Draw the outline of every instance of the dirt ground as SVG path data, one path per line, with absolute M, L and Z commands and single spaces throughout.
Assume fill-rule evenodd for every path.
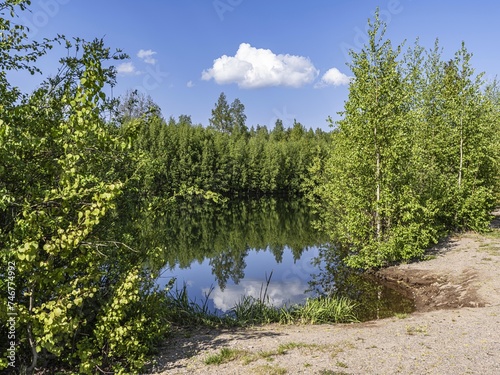
M 203 330 L 187 335 L 180 334 L 171 339 L 158 358 L 152 372 L 156 375 L 179 374 L 368 374 L 500 374 L 500 210 L 496 210 L 491 233 L 484 235 L 469 233 L 452 237 L 432 250 L 431 260 L 383 269 L 375 275 L 415 300 L 417 311 L 413 314 L 362 323 L 334 325 L 298 326 L 271 325 L 239 330 Z M 219 353 L 222 348 L 236 349 L 235 358 L 226 363 L 208 366 L 205 361 L 209 356 Z

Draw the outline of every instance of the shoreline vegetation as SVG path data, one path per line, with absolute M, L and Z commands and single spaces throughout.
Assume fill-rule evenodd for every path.
M 171 316 L 170 323 L 186 327 L 194 326 L 219 327 L 246 327 L 250 326 L 275 323 L 284 324 L 314 324 L 337 323 L 358 322 L 355 312 L 357 303 L 345 297 L 327 296 L 321 296 L 314 298 L 309 298 L 302 304 L 284 305 L 280 307 L 272 306 L 267 292 L 272 278 L 272 272 L 261 287 L 259 298 L 244 296 L 227 312 L 223 314 L 209 311 L 207 305 L 210 293 L 206 294 L 204 302 L 198 303 L 189 299 L 186 285 L 169 293 L 169 299 L 171 303 L 169 310 Z M 175 282 L 173 278 L 166 288 L 170 289 Z
M 272 278 L 272 272 L 262 286 L 259 298 L 245 296 L 233 307 L 227 313 L 223 314 L 212 312 L 207 308 L 207 303 L 210 296 L 210 291 L 205 297 L 205 301 L 197 302 L 189 299 L 187 289 L 185 285 L 180 289 L 172 290 L 171 288 L 175 281 L 173 278 L 166 288 L 170 292 L 168 297 L 169 303 L 169 322 L 178 328 L 242 328 L 276 323 L 282 325 L 307 325 L 349 323 L 360 323 L 359 317 L 355 314 L 357 303 L 345 297 L 327 297 L 323 296 L 307 299 L 303 304 L 286 305 L 279 307 L 275 307 L 270 304 L 267 291 Z M 405 264 L 417 264 L 436 259 L 436 251 L 444 245 L 438 245 L 427 250 L 424 258 L 409 263 L 405 262 L 375 270 L 371 269 L 364 272 L 367 277 L 388 286 L 413 300 L 416 306 L 415 312 L 429 311 L 440 307 L 431 305 L 429 300 L 422 301 L 422 296 L 426 291 L 422 285 L 436 283 L 434 279 L 427 277 L 427 282 L 417 281 L 409 282 L 404 280 L 409 277 L 404 270 L 399 274 L 393 271 L 393 267 L 401 267 Z M 498 225 L 500 215 L 492 215 L 494 219 L 490 225 L 492 229 L 482 235 L 487 239 L 498 240 L 500 232 Z M 452 307 L 452 301 L 446 300 L 446 308 Z M 449 238 L 467 234 L 454 233 Z M 479 302 L 474 302 L 472 306 L 480 306 Z M 495 249 L 497 245 L 482 245 L 486 247 L 491 246 Z M 500 213 L 500 207 L 493 212 Z M 431 290 L 429 298 L 434 297 Z M 417 292 L 417 288 L 423 289 Z
M 200 304 L 190 300 L 185 286 L 169 295 L 168 314 L 168 319 L 171 324 L 178 327 L 193 328 L 205 327 L 216 328 L 247 327 L 257 325 L 277 323 L 282 324 L 316 324 L 339 323 L 358 322 L 355 313 L 356 303 L 344 297 L 325 297 L 309 298 L 302 304 L 285 305 L 281 307 L 275 307 L 270 304 L 265 291 L 259 298 L 245 296 L 232 308 L 226 313 L 220 314 L 209 311 L 205 305 L 210 295 L 206 295 L 206 302 Z
M 417 43 L 403 54 L 403 45 L 394 46 L 385 36 L 386 25 L 378 17 L 368 22 L 368 42 L 360 52 L 351 51 L 349 95 L 340 119 L 329 132 L 309 129 L 296 120 L 287 130 L 279 118 L 271 130 L 262 125 L 247 126 L 243 103 L 236 99 L 229 104 L 224 93 L 220 95 L 207 125 L 193 124 L 189 115 L 164 120 L 159 107 L 150 98 L 133 91 L 119 100 L 106 95 L 117 82 L 116 63 L 129 57 L 119 49 L 112 51 L 102 39 L 86 40 L 58 35 L 52 40 L 32 41 L 28 28 L 18 21 L 31 7 L 30 0 L 6 0 L 0 3 L 0 242 L 1 253 L 0 320 L 0 337 L 13 339 L 0 341 L 0 369 L 16 374 L 89 373 L 140 374 L 156 348 L 169 338 L 173 324 L 224 324 L 191 303 L 184 288 L 169 298 L 169 292 L 153 287 L 165 263 L 163 249 L 155 245 L 139 251 L 130 245 L 139 240 L 134 234 L 149 235 L 136 218 L 161 218 L 162 208 L 180 202 L 208 202 L 223 207 L 231 197 L 282 194 L 306 197 L 320 216 L 317 225 L 332 244 L 330 269 L 336 268 L 339 259 L 353 269 L 376 269 L 424 258 L 424 252 L 450 233 L 489 230 L 490 212 L 500 200 L 500 84 L 483 81 L 483 74 L 475 74 L 464 43 L 451 60 L 444 62 L 438 41 L 429 52 Z M 235 325 L 278 322 L 311 323 L 355 321 L 353 302 L 342 298 L 324 297 L 309 300 L 303 305 L 276 309 L 268 306 L 264 290 L 260 299 L 244 298 L 225 319 Z M 36 63 L 58 45 L 67 50 L 56 74 L 47 78 L 32 93 L 23 93 L 9 81 L 11 72 L 28 77 L 41 72 Z M 124 228 L 123 241 L 117 241 L 112 232 L 134 208 L 134 216 Z M 466 289 L 474 283 L 474 269 L 456 277 L 467 279 Z M 496 249 L 487 248 L 493 255 L 480 258 L 495 263 Z M 282 354 L 299 348 L 292 346 L 276 349 Z M 437 275 L 436 283 L 452 277 Z M 183 208 L 183 215 L 189 217 L 191 208 Z M 419 326 L 411 334 L 426 333 Z M 233 357 L 235 353 L 226 352 L 219 355 Z M 464 251 L 463 258 L 472 261 Z

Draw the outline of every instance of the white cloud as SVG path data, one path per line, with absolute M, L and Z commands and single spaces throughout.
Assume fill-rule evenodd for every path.
M 312 82 L 318 75 L 318 71 L 307 57 L 284 54 L 275 54 L 271 50 L 256 48 L 247 43 L 242 43 L 234 56 L 230 56 L 224 55 L 214 61 L 212 68 L 202 71 L 202 80 L 209 80 L 213 78 L 217 84 L 224 84 L 237 83 L 240 88 L 258 88 L 272 86 L 277 86 L 300 87 Z
M 137 56 L 145 62 L 145 63 L 153 65 L 156 64 L 157 61 L 153 57 L 157 52 L 154 51 L 149 49 L 150 50 L 145 50 L 141 49 L 137 54 Z
M 132 62 L 124 62 L 117 66 L 117 72 L 118 74 L 129 75 L 134 75 L 139 74 L 134 65 Z
M 328 86 L 337 86 L 348 85 L 352 78 L 342 73 L 336 68 L 331 68 L 323 75 L 320 82 L 315 85 L 316 89 L 317 88 Z
M 188 81 L 186 86 L 189 88 L 191 88 L 195 86 L 196 85 L 192 82 L 194 81 L 189 80 L 191 81 Z

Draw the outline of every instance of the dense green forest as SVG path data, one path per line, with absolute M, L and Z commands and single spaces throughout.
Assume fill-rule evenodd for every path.
M 237 98 L 229 105 L 223 92 L 212 110 L 209 126 L 195 125 L 187 115 L 180 116 L 177 122 L 173 117 L 166 121 L 161 117 L 161 112 L 157 105 L 149 98 L 136 92 L 130 92 L 122 100 L 116 111 L 114 121 L 121 134 L 133 133 L 132 148 L 140 154 L 145 163 L 141 178 L 141 185 L 137 187 L 143 196 L 168 197 L 176 194 L 185 195 L 187 187 L 194 191 L 212 192 L 212 196 L 230 197 L 286 194 L 290 195 L 303 194 L 308 188 L 308 183 L 311 179 L 310 170 L 313 160 L 325 157 L 330 134 L 319 129 L 307 131 L 303 125 L 296 121 L 291 128 L 285 129 L 281 120 L 277 120 L 273 130 L 269 131 L 266 126 L 247 127 L 243 104 Z
M 341 121 L 333 126 L 332 133 L 308 130 L 297 121 L 289 130 L 278 120 L 271 131 L 264 126 L 247 127 L 243 104 L 236 98 L 229 104 L 224 94 L 220 95 L 207 125 L 192 124 L 188 115 L 165 121 L 159 108 L 150 99 L 133 92 L 117 101 L 107 97 L 105 87 L 116 84 L 115 62 L 126 57 L 120 50 L 113 52 L 101 40 L 87 41 L 59 36 L 52 40 L 30 41 L 23 26 L 16 23 L 16 16 L 31 4 L 27 0 L 7 0 L 0 3 L 0 220 L 2 327 L 0 369 L 31 373 L 38 367 L 84 374 L 101 372 L 138 373 L 157 343 L 164 339 L 170 324 L 165 315 L 168 294 L 153 287 L 166 255 L 152 240 L 151 248 L 136 250 L 133 237 L 108 238 L 109 226 L 120 225 L 119 217 L 135 209 L 142 223 L 167 227 L 173 223 L 162 222 L 161 209 L 185 209 L 177 203 L 213 202 L 222 206 L 236 196 L 286 195 L 307 196 L 322 217 L 318 223 L 338 249 L 342 249 L 350 266 L 367 268 L 420 257 L 427 247 L 452 230 L 487 230 L 490 210 L 498 200 L 499 172 L 499 93 L 495 83 L 485 84 L 481 75 L 475 75 L 465 45 L 450 61 L 442 61 L 439 45 L 428 53 L 417 44 L 402 55 L 402 46 L 394 47 L 384 37 L 384 26 L 377 18 L 370 26 L 370 41 L 360 52 L 351 54 L 354 77 Z M 49 53 L 53 45 L 64 45 L 68 52 L 57 73 L 44 81 L 33 93 L 24 93 L 9 83 L 9 71 L 38 74 L 37 59 Z M 179 251 L 185 251 L 193 242 L 184 242 L 179 232 Z

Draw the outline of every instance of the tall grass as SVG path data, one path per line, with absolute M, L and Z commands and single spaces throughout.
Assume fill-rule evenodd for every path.
M 358 321 L 353 310 L 357 307 L 356 303 L 344 297 L 321 297 L 307 299 L 305 303 L 279 307 L 272 306 L 267 291 L 272 275 L 266 278 L 266 284 L 262 286 L 259 298 L 245 296 L 227 313 L 223 315 L 211 312 L 208 308 L 208 301 L 212 288 L 201 305 L 189 300 L 186 285 L 181 289 L 170 293 L 168 317 L 172 324 L 183 326 L 245 326 L 274 323 L 287 324 L 316 324 L 353 322 Z
M 295 321 L 305 324 L 341 323 L 358 321 L 353 311 L 356 307 L 356 303 L 345 297 L 319 297 L 321 298 L 308 299 L 304 305 L 298 305 L 293 311 L 292 315 Z
M 253 297 L 246 296 L 241 299 L 232 310 L 234 314 L 236 321 L 244 325 L 253 324 L 266 324 L 270 323 L 293 324 L 297 323 L 306 324 L 340 323 L 358 321 L 353 311 L 357 307 L 356 303 L 344 297 L 322 297 L 307 299 L 305 303 L 301 305 L 284 306 L 278 308 L 272 306 L 267 294 L 268 287 L 272 276 L 272 271 L 268 279 L 266 276 L 266 286 L 264 290 L 261 286 L 261 292 L 258 299 Z
M 201 305 L 194 300 L 189 299 L 186 285 L 184 284 L 182 288 L 174 290 L 170 289 L 166 312 L 167 318 L 172 324 L 179 326 L 206 326 L 215 327 L 220 326 L 235 325 L 231 318 L 226 316 L 221 316 L 210 311 L 208 307 L 208 300 L 213 288 L 205 295 L 205 299 Z
M 243 297 L 241 301 L 232 309 L 235 319 L 238 323 L 243 325 L 275 323 L 286 324 L 314 324 L 337 323 L 353 322 L 358 321 L 354 313 L 356 307 L 356 303 L 344 297 L 339 298 L 335 297 L 323 297 L 307 299 L 305 303 L 295 305 L 279 307 L 274 307 L 261 300 L 251 297 Z

